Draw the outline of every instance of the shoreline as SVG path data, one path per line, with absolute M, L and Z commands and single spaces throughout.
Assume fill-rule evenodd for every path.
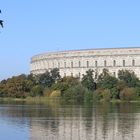
M 51 101 L 59 101 L 68 102 L 63 99 L 59 97 L 34 97 L 20 98 L 5 97 L 0 97 L 0 101 L 7 102 L 20 102 L 35 103 L 43 103 Z M 106 101 L 102 100 L 98 101 L 92 101 L 89 103 L 140 103 L 140 100 L 135 100 L 127 101 L 123 100 L 113 99 L 114 100 Z M 74 101 L 76 100 L 71 100 L 73 101 L 68 103 L 76 102 Z M 81 103 L 85 103 L 83 102 L 85 101 L 81 102 Z

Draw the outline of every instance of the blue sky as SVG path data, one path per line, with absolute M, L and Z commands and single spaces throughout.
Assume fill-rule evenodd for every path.
M 140 47 L 140 1 L 138 0 L 72 0 L 10 0 L 0 0 L 0 8 L 2 11 L 0 18 L 4 20 L 4 28 L 0 30 L 0 79 L 6 78 L 23 73 L 29 74 L 30 68 L 30 59 L 33 55 L 44 52 L 51 51 L 55 51 L 76 49 L 99 48 L 127 47 Z

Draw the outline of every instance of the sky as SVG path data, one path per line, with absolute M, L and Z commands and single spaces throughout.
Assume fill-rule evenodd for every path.
M 80 49 L 103 48 L 128 47 L 140 47 L 140 1 L 138 0 L 19 0 L 0 0 L 0 8 L 2 12 L 0 15 L 0 19 L 4 20 L 4 28 L 0 28 L 0 80 L 5 79 L 12 76 L 22 74 L 30 74 L 30 60 L 32 56 L 41 53 L 55 51 Z

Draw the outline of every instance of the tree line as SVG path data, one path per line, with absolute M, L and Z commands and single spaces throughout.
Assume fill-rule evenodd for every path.
M 62 78 L 59 73 L 59 69 L 55 68 L 50 71 L 46 71 L 46 72 L 42 74 L 36 75 L 29 74 L 29 75 L 22 74 L 18 76 L 14 76 L 5 80 L 0 81 L 0 97 L 8 97 L 19 98 L 34 97 L 38 96 L 49 97 L 58 97 L 65 100 L 66 101 L 79 101 L 77 102 L 86 101 L 109 101 L 114 99 L 117 100 L 128 100 L 126 101 L 135 100 L 139 100 L 140 96 L 140 81 L 133 71 L 123 70 L 119 70 L 118 74 L 118 78 L 115 77 L 111 75 L 107 69 L 103 69 L 103 72 L 97 77 L 99 78 L 95 80 L 93 77 L 94 71 L 90 69 L 83 75 L 82 80 L 77 77 L 70 77 L 72 76 L 64 77 Z

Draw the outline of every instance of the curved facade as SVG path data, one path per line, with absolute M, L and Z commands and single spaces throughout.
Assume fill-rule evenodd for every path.
M 31 73 L 36 75 L 39 74 L 43 73 L 47 70 L 50 70 L 54 68 L 59 68 L 61 77 L 68 76 L 76 76 L 81 78 L 83 73 L 84 74 L 89 69 L 93 69 L 94 71 L 94 78 L 97 78 L 104 68 L 108 69 L 111 74 L 117 77 L 118 70 L 120 70 L 125 69 L 134 71 L 136 75 L 140 78 L 140 48 L 110 48 L 106 49 L 98 49 L 78 50 L 65 51 L 57 52 L 50 52 L 34 56 L 31 59 Z

